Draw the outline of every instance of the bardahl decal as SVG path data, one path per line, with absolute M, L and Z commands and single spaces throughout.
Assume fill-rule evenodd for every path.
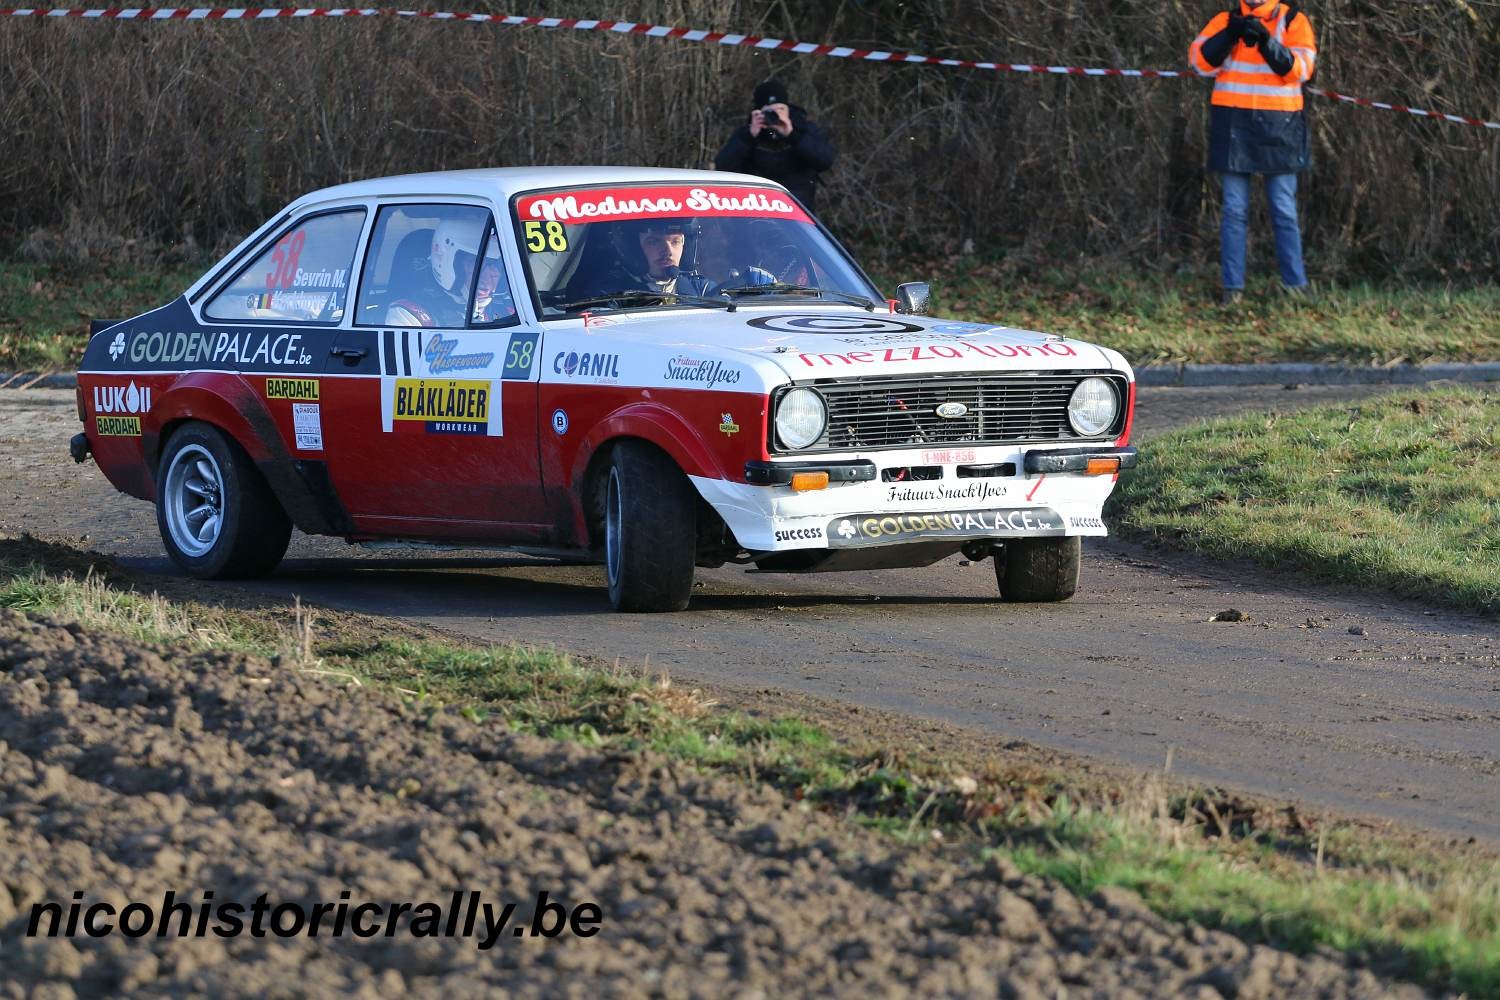
M 1067 533 L 1062 518 L 1050 508 L 1020 508 L 972 511 L 848 516 L 831 521 L 827 528 L 830 546 L 847 547 L 923 538 L 1009 536 L 1057 536 Z
M 718 360 L 700 359 L 680 355 L 668 360 L 664 380 L 699 383 L 703 389 L 711 389 L 720 384 L 733 385 L 739 383 L 742 373 L 741 369 Z
M 142 434 L 140 417 L 132 416 L 96 416 L 96 434 L 103 436 L 129 436 L 138 437 Z
M 267 399 L 310 401 L 319 401 L 319 381 L 314 379 L 267 378 L 265 393 Z
M 488 430 L 490 407 L 491 383 L 483 381 L 409 379 L 395 380 L 393 418 L 397 425 L 419 423 L 430 433 L 467 434 L 484 435 Z

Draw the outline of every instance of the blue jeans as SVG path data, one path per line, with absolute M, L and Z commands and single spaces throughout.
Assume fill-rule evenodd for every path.
M 1263 174 L 1270 209 L 1278 266 L 1283 284 L 1288 287 L 1300 287 L 1308 284 L 1303 263 L 1296 201 L 1297 173 Z M 1223 193 L 1221 228 L 1221 282 L 1224 289 L 1239 290 L 1245 287 L 1246 249 L 1252 174 L 1224 172 L 1220 174 Z

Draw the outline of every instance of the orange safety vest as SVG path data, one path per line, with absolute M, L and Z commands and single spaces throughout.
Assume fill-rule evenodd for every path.
M 1214 106 L 1288 112 L 1303 110 L 1302 84 L 1311 78 L 1315 69 L 1317 53 L 1313 30 L 1306 16 L 1274 1 L 1260 3 L 1241 0 L 1241 13 L 1260 18 L 1273 39 L 1285 46 L 1293 57 L 1292 69 L 1284 76 L 1276 74 L 1266 62 L 1258 48 L 1241 40 L 1236 42 L 1220 67 L 1206 63 L 1201 51 L 1204 42 L 1228 27 L 1229 11 L 1221 11 L 1212 18 L 1195 39 L 1189 49 L 1189 63 L 1199 75 L 1216 79 L 1210 103 Z

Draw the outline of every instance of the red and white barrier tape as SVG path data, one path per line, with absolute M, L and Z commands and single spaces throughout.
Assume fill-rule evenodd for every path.
M 933 57 L 911 53 L 884 51 L 623 21 L 432 11 L 416 11 L 368 8 L 113 8 L 91 9 L 69 8 L 0 8 L 0 16 L 99 18 L 134 20 L 230 20 L 317 17 L 359 17 L 394 16 L 421 19 L 498 23 L 503 25 L 602 31 L 805 54 L 871 61 L 1021 73 L 1042 73 L 1062 75 L 1151 78 L 1174 78 L 1192 75 L 1182 71 L 1020 64 Z M 1308 87 L 1306 92 L 1354 105 L 1398 112 L 1500 131 L 1500 123 L 1473 117 L 1441 113 Z

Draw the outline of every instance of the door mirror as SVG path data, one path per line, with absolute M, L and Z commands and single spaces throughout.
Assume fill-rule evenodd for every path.
M 898 312 L 903 314 L 924 315 L 928 313 L 930 301 L 930 285 L 925 282 L 909 282 L 898 285 L 897 290 Z

